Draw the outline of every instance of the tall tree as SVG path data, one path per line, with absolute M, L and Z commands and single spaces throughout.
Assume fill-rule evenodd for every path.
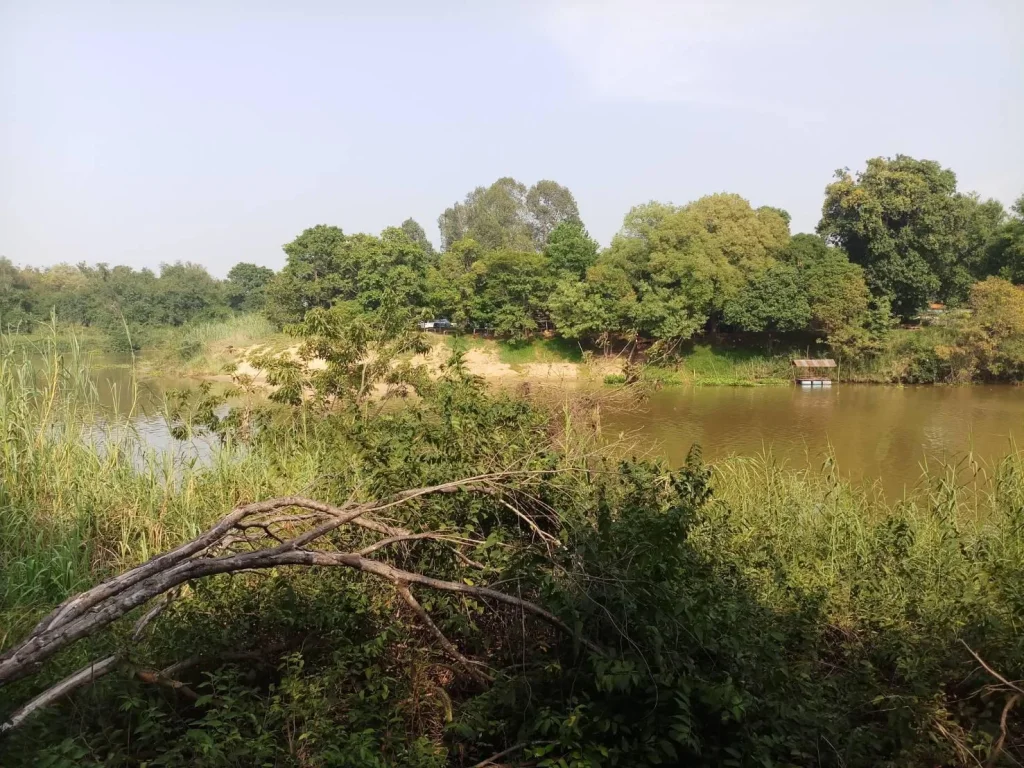
M 356 272 L 355 297 L 365 309 L 377 309 L 387 291 L 391 296 L 392 300 L 413 307 L 422 306 L 425 300 L 425 281 L 427 268 L 431 260 L 420 244 L 412 241 L 402 229 L 393 227 L 384 230 L 379 238 L 359 234 L 351 239 L 354 244 L 350 257 L 354 263 Z
M 620 233 L 623 237 L 649 240 L 651 235 L 660 225 L 666 217 L 679 211 L 679 207 L 673 205 L 652 200 L 646 203 L 635 206 L 626 214 Z
M 229 306 L 234 310 L 246 312 L 258 311 L 264 308 L 266 286 L 273 278 L 275 273 L 272 269 L 247 262 L 239 262 L 228 272 L 225 288 L 225 295 Z
M 972 266 L 984 261 L 983 244 L 967 235 L 972 226 L 984 228 L 984 218 L 992 216 L 992 205 L 979 209 L 978 200 L 956 193 L 956 175 L 936 162 L 899 155 L 894 158 L 875 158 L 868 160 L 866 169 L 855 176 L 845 169 L 837 172 L 835 181 L 828 186 L 818 231 L 831 243 L 841 246 L 853 262 L 864 266 L 869 285 L 875 293 L 889 298 L 895 311 L 903 318 L 909 318 L 929 300 L 958 301 L 965 299 Z
M 751 276 L 737 296 L 727 301 L 724 308 L 724 318 L 727 323 L 746 331 L 761 332 L 765 331 L 780 332 L 790 332 L 806 328 L 811 318 L 811 310 L 796 267 L 777 262 Z
M 34 321 L 30 284 L 25 271 L 18 268 L 8 259 L 0 256 L 0 329 L 5 330 L 29 325 Z
M 549 234 L 562 221 L 579 223 L 579 215 L 575 201 L 569 190 L 553 181 L 542 180 L 530 188 L 510 177 L 503 177 L 488 187 L 478 187 L 469 193 L 464 200 L 445 210 L 438 220 L 444 250 L 462 238 L 469 237 L 486 250 L 506 249 L 519 251 L 542 250 Z
M 430 257 L 434 257 L 435 251 L 434 246 L 427 237 L 423 228 L 419 223 L 412 218 L 408 218 L 400 225 L 400 229 L 404 232 L 410 241 L 420 247 L 424 254 Z
M 412 306 L 421 306 L 424 300 L 426 274 L 430 259 L 419 244 L 413 242 L 402 229 L 395 227 L 387 229 L 378 237 L 361 233 L 347 236 L 338 227 L 319 225 L 306 230 L 284 248 L 288 258 L 286 265 L 268 287 L 267 317 L 281 324 L 300 322 L 308 311 L 316 307 L 327 308 L 340 301 L 357 301 L 364 309 L 372 310 L 378 307 L 385 292 L 390 292 L 394 299 Z
M 349 240 L 339 227 L 321 224 L 307 229 L 283 248 L 287 257 L 287 264 L 268 286 L 267 317 L 281 324 L 299 322 L 308 310 L 315 307 L 327 308 L 340 296 L 344 295 L 350 298 L 354 292 L 356 266 L 349 257 Z
M 546 257 L 542 253 L 512 251 L 504 249 L 486 252 L 472 267 L 475 277 L 473 317 L 475 321 L 492 328 L 496 333 L 517 338 L 528 337 L 537 327 L 537 319 L 546 311 L 546 302 L 552 288 L 552 280 Z
M 527 193 L 526 204 L 531 221 L 534 245 L 537 250 L 543 250 L 552 232 L 561 224 L 576 225 L 583 229 L 576 201 L 569 189 L 551 180 L 542 180 L 534 184 Z
M 871 305 L 871 297 L 865 282 L 862 268 L 850 262 L 846 253 L 839 248 L 828 246 L 821 237 L 808 234 L 798 234 L 793 236 L 788 246 L 780 255 L 780 261 L 796 270 L 799 278 L 801 293 L 810 310 L 809 324 L 812 329 L 828 335 L 834 334 L 841 329 L 859 325 L 863 323 Z
M 754 210 L 744 198 L 734 194 L 716 194 L 701 198 L 664 217 L 650 235 L 651 249 L 649 267 L 652 283 L 689 297 L 689 312 L 694 316 L 706 319 L 723 308 L 726 302 L 737 295 L 747 279 L 772 265 L 789 241 L 788 225 L 777 211 L 765 208 Z
M 566 273 L 580 280 L 584 277 L 587 269 L 595 263 L 597 257 L 598 245 L 589 235 L 580 223 L 573 221 L 563 221 L 556 226 L 547 237 L 544 251 L 549 260 L 551 269 L 557 274 Z
M 986 244 L 985 263 L 985 274 L 997 275 L 1018 285 L 1024 284 L 1024 194 L 1011 207 L 1011 216 L 1002 223 Z
M 476 276 L 471 268 L 479 258 L 482 251 L 476 242 L 468 238 L 463 238 L 453 244 L 439 256 L 437 263 L 428 269 L 426 280 L 427 302 L 436 317 L 445 317 L 459 327 L 471 325 L 473 321 L 473 304 Z
M 187 262 L 161 265 L 160 278 L 154 282 L 152 298 L 156 314 L 151 321 L 162 324 L 179 325 L 198 319 L 208 319 L 225 314 L 225 303 L 222 285 L 201 265 Z
M 557 283 L 548 302 L 549 313 L 560 333 L 567 338 L 598 340 L 606 351 L 615 336 L 631 336 L 635 334 L 638 315 L 637 295 L 627 273 L 615 263 L 604 261 L 596 264 L 588 270 L 584 281 L 577 281 L 566 275 Z

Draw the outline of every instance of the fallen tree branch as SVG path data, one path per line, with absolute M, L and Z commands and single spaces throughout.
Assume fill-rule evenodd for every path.
M 93 662 L 49 688 L 12 713 L 0 726 L 0 734 L 18 727 L 33 713 L 48 706 L 66 696 L 78 688 L 91 683 L 95 680 L 113 670 L 121 661 L 121 657 L 117 655 L 112 655 L 101 660 Z
M 993 767 L 998 761 L 999 757 L 1002 753 L 1009 733 L 1008 724 L 1009 713 L 1018 703 L 1024 695 L 1024 689 L 1018 683 L 1010 681 L 994 669 L 962 639 L 960 641 L 972 656 L 988 674 L 1000 682 L 1001 686 L 991 686 L 989 690 L 1007 692 L 1011 693 L 1003 707 L 1000 719 L 1000 736 L 994 744 L 990 752 L 987 764 Z
M 994 744 L 987 762 L 989 766 L 995 766 L 1004 748 L 1006 740 L 1009 734 L 1008 723 L 1008 717 L 1010 712 L 1021 699 L 1021 694 L 1015 693 L 1007 699 L 1003 708 L 1000 719 L 1000 736 Z
M 221 663 L 239 661 L 246 661 L 268 663 L 268 657 L 288 649 L 289 645 L 285 643 L 277 643 L 257 651 L 232 651 L 208 655 L 195 655 L 174 663 L 161 670 L 161 674 L 170 677 L 178 677 L 184 672 L 208 662 L 216 662 Z
M 195 691 L 185 684 L 175 679 L 170 677 L 163 672 L 156 670 L 144 668 L 139 668 L 134 671 L 135 676 L 143 682 L 160 685 L 171 689 L 194 702 L 199 700 L 199 695 Z
M 258 571 L 286 566 L 347 567 L 390 582 L 446 651 L 481 683 L 490 679 L 446 638 L 409 590 L 411 585 L 503 603 L 539 618 L 570 637 L 576 634 L 559 618 L 536 603 L 491 588 L 431 577 L 366 556 L 403 541 L 431 540 L 466 545 L 474 540 L 439 531 L 415 533 L 377 521 L 370 515 L 432 494 L 448 494 L 463 491 L 485 493 L 514 510 L 496 491 L 496 483 L 513 475 L 530 473 L 505 472 L 483 475 L 402 492 L 384 500 L 335 506 L 302 497 L 284 497 L 238 507 L 193 540 L 64 601 L 20 643 L 0 656 L 0 685 L 35 673 L 55 654 L 163 595 L 162 600 L 140 617 L 131 639 L 138 640 L 146 626 L 158 617 L 180 587 L 190 581 L 220 574 Z M 112 656 L 85 668 L 42 693 L 12 715 L 4 730 L 18 726 L 28 715 L 112 669 L 121 656 Z M 350 523 L 381 534 L 387 537 L 354 552 L 313 550 L 307 546 Z M 252 528 L 261 528 L 269 538 L 248 541 L 274 541 L 276 546 L 241 551 L 225 550 L 224 543 Z M 158 673 L 147 669 L 137 673 L 189 695 L 195 693 L 173 678 L 188 665 L 178 664 Z M 310 528 L 289 537 L 282 531 L 272 531 L 271 525 L 293 525 L 310 522 Z M 604 653 L 600 647 L 582 637 L 579 643 L 595 653 Z M 291 507 L 308 511 L 302 514 L 282 514 Z
M 413 541 L 427 540 L 444 541 L 465 544 L 477 544 L 480 543 L 463 537 L 452 536 L 442 533 L 426 532 L 427 533 L 405 534 L 392 536 L 378 541 L 358 551 L 359 556 L 366 556 L 394 544 Z
M 479 682 L 485 684 L 492 681 L 491 677 L 476 667 L 472 661 L 463 655 L 435 624 L 421 604 L 416 600 L 408 586 L 400 582 L 396 587 L 397 592 L 433 634 L 447 653 L 456 659 L 469 675 Z
M 484 768 L 487 766 L 497 766 L 497 761 L 513 753 L 521 750 L 533 745 L 544 744 L 549 742 L 536 741 L 532 742 L 521 742 L 514 745 L 491 756 L 480 762 L 473 765 L 472 768 Z

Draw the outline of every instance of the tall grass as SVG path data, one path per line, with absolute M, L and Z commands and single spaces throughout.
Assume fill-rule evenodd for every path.
M 984 615 L 986 624 L 1006 622 L 1002 629 L 1015 636 L 1016 606 L 1021 605 L 1020 577 L 1024 572 L 1024 455 L 1014 450 L 991 466 L 983 466 L 967 455 L 954 462 L 925 464 L 917 488 L 896 501 L 887 501 L 878 487 L 864 487 L 843 479 L 831 459 L 820 469 L 796 470 L 778 462 L 769 454 L 725 460 L 715 467 L 714 503 L 733 533 L 734 561 L 759 576 L 765 599 L 776 604 L 788 602 L 782 591 L 797 585 L 820 596 L 834 623 L 900 625 L 943 625 L 969 622 L 971 617 Z M 774 572 L 786 573 L 785 579 L 769 577 Z M 775 563 L 773 568 L 764 568 L 766 557 Z
M 696 384 L 709 385 L 735 385 L 758 382 L 790 381 L 792 377 L 790 369 L 790 354 L 767 355 L 759 351 L 747 349 L 729 349 L 709 345 L 695 344 L 689 353 L 684 353 L 680 367 L 680 374 L 686 380 Z
M 265 317 L 256 312 L 231 317 L 225 320 L 187 325 L 177 331 L 171 345 L 180 360 L 187 362 L 194 360 L 202 355 L 215 351 L 215 347 L 242 347 L 266 341 L 275 334 L 275 328 Z
M 968 755 L 993 731 L 971 725 L 998 723 L 1005 695 L 984 699 L 962 640 L 1012 679 L 1021 677 L 1024 642 L 1018 629 L 1024 600 L 1024 457 L 1015 452 L 984 471 L 968 457 L 960 464 L 927 466 L 918 490 L 895 503 L 843 479 L 832 460 L 819 470 L 793 470 L 768 455 L 727 460 L 715 467 L 711 506 L 687 520 L 686 558 L 675 555 L 676 596 L 686 605 L 686 635 L 655 632 L 669 654 L 694 646 L 694 681 L 712 680 L 716 666 L 743 670 L 747 659 L 757 660 L 766 688 L 750 687 L 773 702 L 791 690 L 822 691 L 808 706 L 820 706 L 833 686 L 850 710 L 836 715 L 865 729 L 866 740 L 892 733 L 893 746 L 880 745 L 878 754 L 948 738 Z M 102 408 L 81 348 L 54 335 L 31 349 L 0 344 L 0 648 L 8 646 L 65 595 L 192 537 L 237 503 L 313 489 L 332 473 L 395 475 L 417 466 L 400 441 L 418 442 L 431 421 L 383 422 L 366 455 L 352 454 L 352 466 L 342 468 L 348 448 L 282 435 L 272 446 L 237 452 L 228 443 L 203 464 L 176 461 L 173 454 L 147 449 L 127 422 Z M 339 690 L 329 686 L 357 670 L 359 698 L 373 678 L 344 653 L 333 659 L 342 672 L 303 676 L 295 698 L 310 707 L 281 730 L 291 739 L 295 722 L 313 722 L 310 712 L 328 712 L 327 729 L 343 709 L 323 704 Z M 316 592 L 324 577 L 314 573 L 305 584 L 324 602 L 302 602 L 268 574 L 287 619 L 319 620 L 315 605 L 345 616 L 330 637 L 333 651 L 350 642 L 349 594 Z M 202 721 L 175 720 L 168 738 L 213 733 L 202 744 L 247 738 L 231 718 L 259 723 L 268 710 L 254 704 L 251 693 Z M 680 510 L 659 509 L 647 486 L 671 482 L 659 469 L 623 466 L 622 477 L 636 472 L 645 525 L 659 525 Z M 143 715 L 137 731 L 108 731 L 96 743 L 123 744 L 158 722 Z M 209 613 L 205 636 L 230 645 L 234 635 L 216 634 L 235 613 Z M 754 700 L 735 701 L 783 724 L 805 722 Z M 105 721 L 86 733 L 97 734 L 126 698 L 110 696 L 89 717 Z M 198 590 L 180 638 L 212 604 Z M 270 601 L 229 591 L 224 599 L 249 599 L 248 616 L 260 617 Z M 716 622 L 757 629 L 713 638 Z M 369 706 L 389 715 L 396 708 L 388 690 Z M 60 660 L 64 673 L 84 663 L 85 655 Z M 775 739 L 774 720 L 749 726 Z M 549 423 L 544 450 L 560 449 Z M 44 728 L 61 735 L 64 724 L 55 716 Z M 364 734 L 382 730 L 376 718 L 359 727 Z M 643 559 L 623 540 L 624 561 Z M 379 616 L 390 627 L 395 612 L 388 606 Z M 623 592 L 648 590 L 640 580 Z M 906 760 L 889 764 L 954 764 Z M 510 419 L 507 402 L 495 418 Z M 807 752 L 798 764 L 819 763 Z M 791 730 L 788 737 L 802 745 L 804 737 Z M 735 619 L 743 611 L 752 612 L 750 621 Z M 861 692 L 846 696 L 839 684 Z M 715 730 L 726 721 L 716 714 Z
M 554 363 L 564 362 L 579 363 L 582 359 L 582 351 L 579 344 L 574 340 L 558 337 L 549 339 L 535 339 L 528 341 L 520 342 L 501 340 L 497 341 L 498 355 L 501 362 L 511 365 Z
M 205 464 L 180 459 L 175 451 L 151 448 L 132 426 L 133 410 L 104 408 L 90 373 L 89 359 L 75 340 L 52 335 L 31 346 L 10 344 L 0 336 L 0 648 L 12 641 L 42 612 L 66 596 L 127 565 L 137 563 L 194 535 L 240 500 L 288 487 L 281 473 L 229 445 L 216 449 Z M 294 477 L 309 479 L 300 465 Z M 138 393 L 129 391 L 117 396 L 136 399 Z

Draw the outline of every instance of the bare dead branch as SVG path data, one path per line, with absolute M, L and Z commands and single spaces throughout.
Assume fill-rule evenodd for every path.
M 975 659 L 990 675 L 998 680 L 1008 688 L 1019 694 L 1024 695 L 1024 689 L 1017 684 L 1008 680 L 996 671 L 990 666 L 962 639 L 960 641 L 969 652 Z
M 177 596 L 179 590 L 174 590 L 165 594 L 160 601 L 142 616 L 136 623 L 133 629 L 132 638 L 133 643 L 141 639 L 143 633 L 147 626 L 161 614 Z
M 95 680 L 111 671 L 120 663 L 121 659 L 119 655 L 114 655 L 92 663 L 47 689 L 11 714 L 6 721 L 0 724 L 0 734 L 20 726 L 33 713 L 52 704 L 78 688 L 91 683 Z
M 157 598 L 162 599 L 137 621 L 132 640 L 138 640 L 146 626 L 156 619 L 180 587 L 190 581 L 214 575 L 253 572 L 286 566 L 348 567 L 392 583 L 448 653 L 481 682 L 489 679 L 446 638 L 408 589 L 413 585 L 506 604 L 539 618 L 569 636 L 575 635 L 563 621 L 536 603 L 491 588 L 430 577 L 367 556 L 400 542 L 426 540 L 454 543 L 454 554 L 475 567 L 484 567 L 458 552 L 457 545 L 474 544 L 474 540 L 439 531 L 415 533 L 376 521 L 368 515 L 430 495 L 469 491 L 490 495 L 509 508 L 516 509 L 499 497 L 496 482 L 519 473 L 514 471 L 484 475 L 406 491 L 380 501 L 356 503 L 350 501 L 339 507 L 302 497 L 272 499 L 237 508 L 193 540 L 66 600 L 17 645 L 0 656 L 0 685 L 36 673 L 45 661 L 75 642 L 94 633 Z M 307 546 L 349 523 L 381 533 L 387 537 L 356 552 L 313 550 Z M 112 668 L 117 657 L 110 657 L 69 677 L 18 710 L 14 727 L 32 712 L 95 678 L 97 668 L 104 673 Z M 223 547 L 256 526 L 275 538 L 276 546 L 237 552 Z M 199 661 L 186 660 L 161 672 L 141 671 L 154 682 L 183 691 L 175 676 Z M 285 539 L 282 532 L 271 533 L 270 525 L 312 523 L 309 529 Z M 583 638 L 581 644 L 595 653 L 604 653 L 600 647 Z M 290 507 L 308 511 L 302 514 L 279 514 Z M 546 545 L 558 539 L 537 530 Z
M 987 762 L 989 766 L 996 766 L 999 757 L 1003 751 L 1008 734 L 1008 727 L 1007 722 L 1010 711 L 1014 708 L 1021 698 L 1021 694 L 1015 693 L 1008 698 L 1003 708 L 1000 719 L 1000 735 L 993 747 Z
M 544 543 L 550 553 L 552 547 L 556 548 L 561 547 L 561 542 L 555 537 L 541 529 L 536 522 L 516 507 L 503 499 L 498 498 L 497 502 L 509 509 L 529 527 Z
M 246 661 L 267 663 L 269 657 L 281 652 L 288 648 L 288 643 L 278 643 L 256 651 L 232 651 L 209 655 L 195 655 L 174 663 L 161 670 L 161 674 L 170 677 L 178 677 L 185 672 L 203 664 L 212 662 L 221 663 L 237 661 Z
M 139 668 L 134 671 L 135 676 L 140 680 L 147 683 L 160 685 L 171 689 L 194 702 L 201 698 L 195 691 L 185 684 L 168 676 L 164 673 L 158 670 L 143 668 Z
M 428 540 L 442 541 L 460 543 L 478 544 L 478 542 L 462 537 L 447 535 L 442 533 L 428 532 L 423 533 L 407 534 L 392 536 L 378 541 L 358 551 L 359 556 L 366 556 L 394 544 L 411 541 Z
M 521 742 L 499 752 L 472 766 L 472 768 L 486 768 L 486 766 L 497 766 L 497 761 L 513 753 L 532 745 L 547 743 L 548 742 L 533 741 L 535 742 Z
M 397 583 L 396 590 L 406 603 L 417 615 L 422 622 L 432 632 L 446 652 L 457 660 L 470 676 L 482 684 L 490 683 L 493 679 L 477 667 L 474 662 L 464 656 L 444 634 L 421 605 L 416 599 L 407 585 L 403 583 Z

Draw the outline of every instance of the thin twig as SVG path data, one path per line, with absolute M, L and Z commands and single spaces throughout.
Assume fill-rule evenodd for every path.
M 529 746 L 547 743 L 549 742 L 536 741 L 530 742 L 523 741 L 518 743 L 487 758 L 480 762 L 473 765 L 472 768 L 484 768 L 487 766 L 495 765 L 496 761 L 513 753 Z
M 1000 735 L 993 747 L 988 760 L 988 766 L 994 766 L 1003 750 L 1008 733 L 1007 723 L 1009 712 L 1014 708 L 1021 698 L 1021 694 L 1015 693 L 1007 699 L 1002 711 L 1000 719 Z
M 964 646 L 978 662 L 987 672 L 1009 688 L 1018 693 L 1024 695 L 1024 688 L 1008 680 L 997 672 L 991 667 L 962 639 L 960 641 Z

